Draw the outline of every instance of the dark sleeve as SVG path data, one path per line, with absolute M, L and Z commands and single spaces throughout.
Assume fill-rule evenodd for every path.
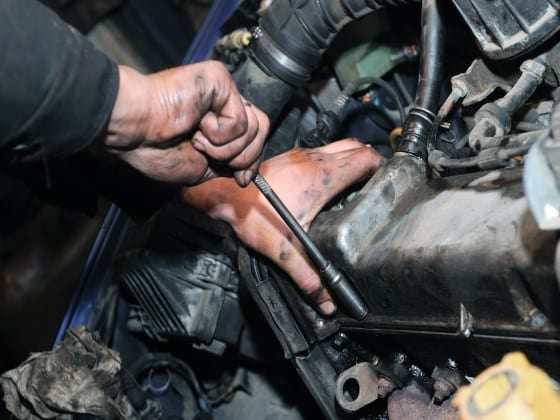
M 107 121 L 115 101 L 119 83 L 117 65 L 94 48 L 92 44 L 74 29 L 63 22 L 52 12 L 35 0 L 0 0 L 0 160 L 21 161 L 39 160 L 44 156 L 49 158 L 67 156 L 88 146 L 101 132 Z

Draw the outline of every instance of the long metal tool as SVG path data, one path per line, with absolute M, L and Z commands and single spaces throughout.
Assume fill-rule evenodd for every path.
M 335 299 L 346 311 L 352 317 L 358 319 L 362 319 L 368 314 L 369 310 L 364 301 L 348 278 L 329 261 L 326 259 L 307 233 L 272 189 L 265 179 L 258 172 L 253 178 L 254 183 L 261 193 L 265 196 L 272 206 L 296 236 L 303 246 L 308 256 L 319 270 L 320 276 L 323 283 L 330 291 Z

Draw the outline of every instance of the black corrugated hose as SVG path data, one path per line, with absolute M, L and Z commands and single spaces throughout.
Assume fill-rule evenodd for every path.
M 249 58 L 234 74 L 234 79 L 243 96 L 263 110 L 270 118 L 274 122 L 292 95 L 296 87 L 301 87 L 310 79 L 312 71 L 317 67 L 324 52 L 341 29 L 351 21 L 388 6 L 400 6 L 419 2 L 416 0 L 316 0 L 312 1 L 290 0 L 274 1 L 272 6 L 266 10 L 254 35 Z

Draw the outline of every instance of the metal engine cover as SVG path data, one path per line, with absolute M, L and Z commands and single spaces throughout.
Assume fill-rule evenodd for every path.
M 472 336 L 533 342 L 538 341 L 559 343 L 560 334 L 556 326 L 560 316 L 558 305 L 559 293 L 554 271 L 554 254 L 557 240 L 555 232 L 540 231 L 528 208 L 522 189 L 520 168 L 433 179 L 427 178 L 425 164 L 421 159 L 406 155 L 395 156 L 341 209 L 334 209 L 320 214 L 309 232 L 330 259 L 342 267 L 353 280 L 372 311 L 372 320 L 360 324 L 361 329 L 374 331 L 415 332 L 468 338 Z

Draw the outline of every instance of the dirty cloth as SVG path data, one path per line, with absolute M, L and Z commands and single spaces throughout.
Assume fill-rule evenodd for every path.
M 105 419 L 124 419 L 125 417 L 119 406 L 120 396 L 120 379 L 121 361 L 118 354 L 101 343 L 98 334 L 86 332 L 85 326 L 81 325 L 73 329 L 67 330 L 62 342 L 51 351 L 33 354 L 18 367 L 3 374 L 0 378 L 0 384 L 4 391 L 4 401 L 8 410 L 18 419 L 72 419 L 77 414 L 89 414 Z

